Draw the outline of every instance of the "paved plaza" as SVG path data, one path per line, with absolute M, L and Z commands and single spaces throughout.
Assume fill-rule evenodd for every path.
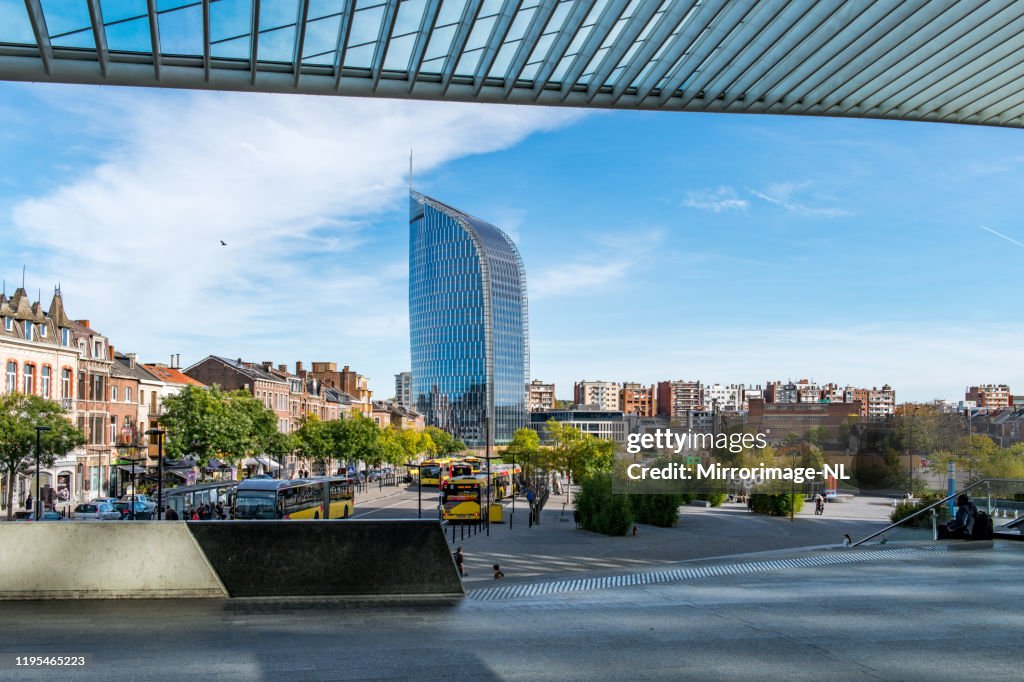
M 677 581 L 673 583 L 547 594 L 494 600 L 465 599 L 449 602 L 408 602 L 313 599 L 0 603 L 7 629 L 0 646 L 0 679 L 265 680 L 395 679 L 624 680 L 645 679 L 698 680 L 908 680 L 1020 680 L 1024 550 L 1019 543 L 996 543 L 991 548 L 917 553 L 850 563 L 790 567 Z M 87 655 L 88 667 L 61 671 L 14 669 L 13 655 Z M 819 555 L 849 555 L 851 550 L 817 550 Z

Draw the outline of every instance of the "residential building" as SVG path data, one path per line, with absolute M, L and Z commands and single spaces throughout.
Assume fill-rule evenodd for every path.
M 527 386 L 528 394 L 528 407 L 529 411 L 547 410 L 554 409 L 555 405 L 555 385 L 546 383 L 535 379 Z
M 573 400 L 576 405 L 585 406 L 593 406 L 600 410 L 615 411 L 620 410 L 620 384 L 616 382 L 594 381 L 585 380 L 575 383 Z
M 497 227 L 424 195 L 412 192 L 410 206 L 409 305 L 413 387 L 416 411 L 425 416 L 427 424 L 449 431 L 472 448 L 486 445 L 488 428 L 495 444 L 509 443 L 514 432 L 527 424 L 526 385 L 529 379 L 528 320 L 525 270 L 519 253 L 512 240 Z
M 656 397 L 656 385 L 646 387 L 638 383 L 626 382 L 620 392 L 620 408 L 623 413 L 635 415 L 642 417 L 653 417 L 656 413 L 657 402 Z
M 702 403 L 705 409 L 716 409 L 720 412 L 731 413 L 739 412 L 744 410 L 744 386 L 740 384 L 721 385 L 716 383 L 704 386 Z
M 800 403 L 799 386 L 791 381 L 789 382 L 767 382 L 765 389 L 764 400 L 768 403 Z
M 77 476 L 68 477 L 63 473 L 58 473 L 57 480 L 58 499 L 64 502 L 83 502 L 98 495 L 100 491 L 92 489 L 92 481 L 100 476 L 104 465 L 110 465 L 112 456 L 116 462 L 116 443 L 110 440 L 109 415 L 109 385 L 113 360 L 109 350 L 107 337 L 92 328 L 88 319 L 68 322 L 74 337 L 73 341 L 79 348 L 79 359 L 76 386 L 76 399 L 75 422 L 85 437 L 85 446 L 77 452 Z M 69 497 L 62 494 L 63 477 L 75 480 Z
M 895 414 L 896 404 L 895 393 L 891 386 L 887 384 L 880 388 L 875 387 L 869 388 L 859 388 L 848 386 L 844 389 L 844 403 L 859 403 L 862 417 L 868 418 L 883 419 Z
M 278 430 L 283 433 L 290 433 L 292 413 L 290 404 L 291 394 L 291 386 L 288 380 L 270 371 L 273 366 L 271 362 L 256 363 L 246 362 L 241 359 L 231 359 L 224 357 L 211 355 L 184 370 L 184 374 L 208 386 L 218 386 L 227 391 L 244 390 L 248 392 L 276 415 Z
M 312 370 L 305 376 L 320 382 L 325 386 L 337 389 L 352 397 L 352 409 L 361 413 L 366 416 L 370 416 L 373 410 L 372 399 L 372 392 L 368 387 L 368 379 L 362 375 L 353 371 L 346 365 L 339 371 L 335 362 L 312 362 Z M 297 362 L 297 373 L 300 373 L 301 364 Z
M 383 429 L 391 427 L 397 430 L 409 429 L 420 431 L 424 429 L 424 421 L 422 416 L 392 401 L 373 401 L 373 410 L 371 417 L 378 426 Z
M 395 375 L 395 401 L 404 408 L 409 409 L 414 409 L 412 381 L 412 375 L 411 371 L 404 371 Z
M 678 380 L 658 382 L 656 400 L 658 414 L 674 420 L 684 419 L 689 411 L 700 409 L 703 405 L 702 398 L 703 387 L 700 381 L 690 381 Z
M 152 393 L 158 395 L 161 382 L 146 370 L 134 354 L 117 353 L 111 345 L 109 349 L 113 362 L 111 366 L 108 409 L 109 419 L 109 442 L 114 445 L 114 455 L 111 460 L 100 464 L 98 473 L 95 469 L 89 470 L 90 486 L 96 496 L 119 495 L 123 488 L 117 483 L 130 481 L 131 467 L 126 471 L 111 467 L 111 461 L 116 462 L 122 453 L 115 446 L 149 442 L 144 433 L 150 426 L 148 401 L 141 387 L 146 386 Z M 142 453 L 125 450 L 123 456 L 142 460 L 138 466 L 144 471 L 147 464 L 146 459 L 141 457 Z M 156 458 L 156 447 L 154 441 L 151 456 Z
M 1012 406 L 1012 393 L 1008 385 L 1001 384 L 986 384 L 968 387 L 965 394 L 965 400 L 974 402 L 978 408 L 985 409 L 1005 409 Z
M 44 310 L 39 301 L 32 303 L 24 287 L 17 289 L 8 300 L 5 294 L 0 294 L 0 361 L 3 372 L 0 390 L 5 393 L 19 392 L 31 394 L 59 402 L 73 424 L 78 424 L 79 407 L 78 396 L 79 369 L 87 340 L 76 333 L 82 327 L 69 319 L 64 309 L 60 288 L 56 289 L 48 309 Z M 59 458 L 53 466 L 41 471 L 40 486 L 46 499 L 67 504 L 78 496 L 85 487 L 84 479 L 88 473 L 87 449 L 81 448 Z M 14 483 L 14 507 L 20 510 L 30 489 L 34 490 L 35 477 L 33 472 L 29 475 L 16 475 Z M 6 511 L 8 480 L 0 476 L 0 510 Z M 87 419 L 96 409 L 97 403 L 90 402 L 84 414 Z M 101 429 L 105 431 L 107 415 L 102 412 Z M 79 456 L 85 458 L 79 467 Z

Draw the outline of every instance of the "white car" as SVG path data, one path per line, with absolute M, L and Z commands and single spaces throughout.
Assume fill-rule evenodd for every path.
M 85 503 L 77 505 L 70 516 L 74 519 L 101 520 L 119 520 L 121 516 L 120 512 L 107 503 L 103 502 L 97 503 Z

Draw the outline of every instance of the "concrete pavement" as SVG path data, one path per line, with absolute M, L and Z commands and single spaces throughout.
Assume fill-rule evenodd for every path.
M 765 680 L 909 680 L 1020 680 L 1024 550 L 1020 543 L 997 543 L 997 548 L 913 554 L 911 558 L 781 569 L 741 575 L 723 575 L 684 582 L 491 601 L 416 602 L 309 600 L 38 602 L 2 603 L 0 611 L 9 626 L 0 642 L 0 679 L 167 680 L 195 677 L 217 680 L 507 679 L 512 680 Z M 13 655 L 86 655 L 88 667 L 56 670 L 14 668 Z

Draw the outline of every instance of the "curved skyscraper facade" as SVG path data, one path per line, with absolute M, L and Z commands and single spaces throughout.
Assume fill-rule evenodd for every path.
M 485 424 L 490 424 L 493 444 L 508 443 L 515 430 L 526 426 L 526 386 L 529 374 L 529 362 L 526 283 L 522 260 L 512 240 L 497 227 L 421 194 L 412 192 L 410 206 L 410 252 L 409 297 L 413 397 L 418 411 L 426 417 L 427 424 L 443 428 L 473 447 L 486 445 Z

